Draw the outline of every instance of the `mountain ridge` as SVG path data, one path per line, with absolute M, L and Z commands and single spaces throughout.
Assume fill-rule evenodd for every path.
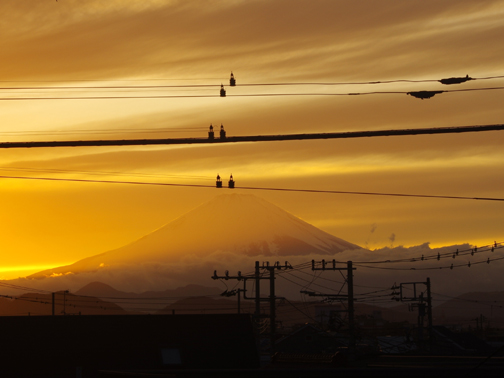
M 263 199 L 253 195 L 232 193 L 220 195 L 154 231 L 122 247 L 85 258 L 69 265 L 46 270 L 30 275 L 29 279 L 70 274 L 76 274 L 87 271 L 98 271 L 102 269 L 119 269 L 133 265 L 167 263 L 179 263 L 189 256 L 204 257 L 216 252 L 228 252 L 248 256 L 282 257 L 314 254 L 333 255 L 346 250 L 362 249 L 360 247 L 323 231 Z

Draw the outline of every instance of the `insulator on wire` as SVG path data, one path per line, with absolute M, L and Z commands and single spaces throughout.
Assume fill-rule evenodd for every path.
M 214 134 L 213 125 L 211 124 L 209 128 L 208 137 L 208 139 L 213 140 L 214 138 Z
M 487 262 L 488 265 L 490 263 L 490 259 L 488 257 Z
M 453 264 L 451 264 L 450 269 L 453 270 Z
M 468 263 L 468 266 L 470 269 L 471 265 L 470 260 Z
M 221 124 L 219 135 L 220 139 L 224 140 L 225 138 L 226 140 L 226 132 L 224 128 L 223 124 Z

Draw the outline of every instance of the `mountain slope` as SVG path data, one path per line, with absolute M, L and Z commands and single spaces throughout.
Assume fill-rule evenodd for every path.
M 155 263 L 171 263 L 183 261 L 187 257 L 203 257 L 216 252 L 227 252 L 248 256 L 286 256 L 307 255 L 313 253 L 331 255 L 347 250 L 360 249 L 360 247 L 322 231 L 272 204 L 255 196 L 234 193 L 219 196 L 155 231 L 123 247 L 81 260 L 71 265 L 48 270 L 34 274 L 29 278 L 37 278 L 55 275 L 99 270 L 104 267 L 118 269 L 136 264 Z

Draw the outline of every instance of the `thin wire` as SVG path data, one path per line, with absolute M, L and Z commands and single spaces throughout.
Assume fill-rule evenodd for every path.
M 314 193 L 341 194 L 368 195 L 383 196 L 406 197 L 427 198 L 450 199 L 471 200 L 504 201 L 504 198 L 476 197 L 453 196 L 441 195 L 408 194 L 400 193 L 390 193 L 368 192 L 323 190 L 309 189 L 275 188 L 257 187 L 239 187 L 239 189 L 248 190 L 279 191 Z M 206 188 L 216 188 L 212 185 L 194 184 L 159 183 L 153 182 L 127 181 L 101 180 L 82 179 L 62 178 L 34 177 L 12 176 L 1 175 L 0 179 L 18 179 L 31 180 L 54 181 L 79 182 L 92 183 L 117 184 L 144 185 L 183 187 Z
M 32 290 L 37 292 L 41 294 L 51 293 L 50 291 L 39 289 L 28 287 L 11 284 L 4 282 L 0 282 L 0 286 L 3 286 L 11 289 L 20 290 Z
M 316 278 L 322 280 L 329 281 L 335 283 L 342 284 L 346 283 L 340 281 L 327 278 L 320 275 Z M 295 269 L 294 267 L 294 270 L 300 273 L 302 273 L 311 277 L 312 277 L 312 274 L 305 272 L 299 269 Z M 280 271 L 282 272 L 278 272 L 277 274 L 284 274 L 289 271 Z M 322 274 L 322 271 L 321 272 Z
M 504 248 L 503 242 L 494 241 L 493 244 L 461 250 L 452 251 L 443 253 L 444 254 L 439 253 L 425 256 L 424 255 L 415 257 L 391 260 L 367 261 L 359 261 L 353 263 L 368 264 L 378 264 L 401 263 L 421 261 L 435 260 L 439 260 L 443 258 L 454 258 L 460 256 L 473 255 L 478 253 L 489 252 L 493 252 L 498 249 Z M 335 260 L 336 263 L 344 264 L 344 262 Z
M 300 309 L 287 299 L 284 300 L 302 314 L 307 317 L 311 320 L 317 323 L 320 323 L 315 319 L 311 317 L 311 316 L 300 310 Z
M 171 81 L 171 80 L 175 81 L 196 80 L 221 80 L 221 78 L 152 78 L 148 79 L 98 79 L 76 80 L 0 80 L 0 82 L 4 82 L 8 83 L 12 82 L 35 83 L 57 83 L 78 82 L 98 82 L 102 81 L 111 82 L 128 82 L 151 81 Z
M 79 173 L 84 174 L 101 176 L 105 175 L 126 176 L 148 177 L 171 178 L 184 178 L 193 179 L 210 180 L 214 180 L 208 176 L 174 175 L 150 174 L 146 173 L 132 172 L 108 171 L 86 171 L 58 169 L 31 168 L 21 167 L 14 167 L 0 166 L 0 170 L 11 171 L 31 171 L 35 172 L 58 173 Z
M 32 90 L 77 89 L 142 89 L 165 88 L 195 88 L 218 87 L 222 84 L 188 84 L 184 85 L 142 85 L 112 86 L 65 86 L 35 87 L 31 86 L 19 87 L 0 87 L 0 90 Z M 245 87 L 270 86 L 311 86 L 315 85 L 328 86 L 351 85 L 371 85 L 397 83 L 417 83 L 440 82 L 440 79 L 425 79 L 421 80 L 401 79 L 374 81 L 352 82 L 297 82 L 275 83 L 250 83 L 236 84 L 235 86 Z M 504 78 L 504 75 L 496 76 L 476 78 L 468 78 L 468 81 L 497 79 Z M 190 80 L 188 79 L 140 79 L 138 80 L 105 80 L 108 81 L 137 81 L 160 80 Z M 76 82 L 81 81 L 85 82 L 92 81 L 96 82 L 100 80 L 70 80 Z M 0 81 L 1 82 L 31 82 L 29 81 Z M 40 82 L 54 82 L 52 81 L 37 81 Z M 63 81 L 53 81 L 56 82 L 65 82 Z M 194 80 L 201 80 L 199 79 L 191 79 Z
M 42 131 L 4 131 L 0 132 L 0 135 L 10 136 L 13 135 L 51 135 L 92 134 L 137 134 L 160 133 L 190 132 L 200 132 L 207 129 L 206 127 L 190 127 L 192 128 L 164 129 L 140 129 L 118 130 L 68 130 Z
M 363 268 L 377 269 L 388 270 L 404 270 L 402 271 L 409 270 L 407 271 L 416 270 L 434 270 L 449 269 L 451 270 L 456 268 L 465 267 L 469 268 L 473 265 L 485 264 L 489 264 L 490 262 L 495 261 L 504 260 L 504 256 L 499 258 L 495 258 L 491 259 L 489 258 L 486 260 L 474 262 L 470 262 L 456 265 L 452 264 L 451 266 L 433 267 L 417 268 L 411 267 L 413 268 L 402 268 L 384 267 L 356 264 L 353 265 Z
M 491 125 L 480 125 L 428 128 L 401 129 L 362 131 L 318 133 L 267 135 L 254 135 L 223 137 L 218 139 L 206 138 L 171 138 L 143 139 L 127 139 L 115 140 L 111 139 L 93 140 L 73 140 L 47 141 L 15 142 L 0 142 L 0 148 L 33 148 L 66 147 L 126 146 L 149 145 L 173 145 L 196 144 L 212 144 L 233 143 L 256 142 L 290 141 L 299 140 L 319 140 L 357 138 L 369 137 L 430 135 L 475 132 L 502 131 L 504 128 L 504 124 L 493 124 Z
M 306 282 L 312 285 L 317 286 L 328 290 L 332 290 L 334 289 L 323 285 L 318 284 L 312 281 L 306 280 L 304 278 L 294 275 L 291 271 L 287 271 L 289 275 L 294 277 L 299 280 Z M 282 276 L 278 276 L 286 279 L 287 279 L 283 274 Z M 307 285 L 303 285 L 299 284 L 298 285 L 303 287 L 303 288 Z M 296 282 L 290 281 L 294 283 Z
M 372 92 L 340 93 L 302 93 L 264 94 L 242 94 L 221 96 L 220 94 L 212 95 L 171 95 L 149 96 L 101 96 L 57 97 L 0 97 L 0 101 L 34 100 L 85 100 L 124 99 L 158 99 L 181 98 L 206 98 L 229 97 L 260 97 L 303 96 L 344 96 L 367 95 L 390 94 L 408 94 L 412 92 L 398 91 L 374 91 Z M 436 93 L 461 92 L 497 90 L 504 89 L 504 87 L 490 87 L 488 88 L 480 88 L 460 89 L 436 91 Z

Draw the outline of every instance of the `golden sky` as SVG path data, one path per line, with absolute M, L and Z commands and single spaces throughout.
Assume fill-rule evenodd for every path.
M 406 95 L 235 97 L 231 95 L 436 90 L 500 87 L 504 79 L 479 80 L 448 87 L 435 82 L 328 86 L 243 86 L 239 84 L 356 82 L 437 79 L 468 75 L 476 79 L 504 75 L 504 1 L 465 0 L 347 0 L 239 0 L 183 1 L 18 0 L 0 2 L 0 125 L 0 138 L 5 141 L 164 137 L 204 137 L 209 124 L 224 124 L 228 135 L 282 134 L 498 124 L 504 121 L 504 90 L 443 93 L 424 101 Z M 217 172 L 226 178 L 232 172 L 239 186 L 290 188 L 504 198 L 504 133 L 498 131 L 483 133 L 191 146 L 1 149 L 0 175 L 163 182 L 212 185 Z M 8 278 L 71 262 L 127 244 L 216 196 L 214 189 L 0 179 L 0 277 Z M 434 247 L 467 242 L 480 245 L 504 239 L 504 202 L 275 192 L 254 192 L 304 220 L 342 239 L 372 249 L 393 245 L 415 246 L 429 241 Z M 220 84 L 227 84 L 232 70 L 239 86 L 227 89 L 228 97 L 195 98 L 72 100 L 60 98 L 90 96 L 127 96 L 216 95 Z M 88 87 L 187 85 L 192 84 L 216 85 L 202 88 L 94 89 Z M 59 98 L 55 100 L 19 100 L 36 97 Z M 65 86 L 87 88 L 61 89 Z

